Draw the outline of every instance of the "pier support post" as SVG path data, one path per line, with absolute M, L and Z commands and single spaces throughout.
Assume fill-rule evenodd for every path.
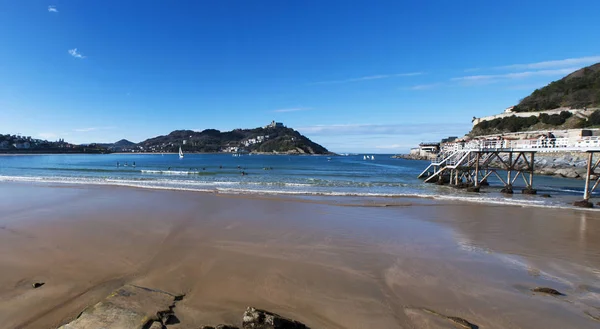
M 531 156 L 529 164 L 529 179 L 528 184 L 526 180 L 527 185 L 525 189 L 521 190 L 523 194 L 537 194 L 537 190 L 533 188 L 534 165 L 534 159 L 535 152 L 531 152 Z M 526 161 L 526 155 L 524 154 L 523 156 Z
M 512 178 L 511 178 L 513 163 L 513 153 L 509 151 L 507 169 L 507 179 L 505 183 L 505 188 L 501 189 L 501 193 L 508 194 L 513 194 L 512 183 Z
M 583 200 L 574 202 L 573 205 L 575 206 L 587 208 L 591 208 L 594 206 L 593 205 L 589 200 L 591 196 L 590 184 L 591 176 L 593 173 L 594 169 L 592 166 L 593 156 L 593 152 L 589 152 L 588 155 L 587 168 L 585 184 Z
M 590 198 L 590 194 L 589 187 L 592 173 L 592 169 L 593 153 L 589 152 L 587 164 L 587 173 L 585 182 L 584 199 L 587 202 Z

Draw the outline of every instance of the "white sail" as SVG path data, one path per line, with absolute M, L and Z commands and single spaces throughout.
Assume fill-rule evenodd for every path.
M 179 147 L 179 157 L 182 158 L 184 157 L 184 155 L 182 151 L 181 147 Z
M 365 154 L 363 157 L 363 160 L 366 160 L 367 158 L 367 156 Z
M 372 154 L 371 156 L 371 160 L 374 160 L 375 158 Z

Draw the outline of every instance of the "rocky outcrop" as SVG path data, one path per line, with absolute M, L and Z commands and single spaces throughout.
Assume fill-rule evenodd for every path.
M 390 158 L 402 159 L 411 160 L 431 160 L 435 159 L 436 155 L 432 154 L 431 155 L 423 156 L 415 154 L 396 154 L 398 155 L 394 155 Z
M 126 285 L 115 291 L 102 301 L 86 309 L 73 321 L 58 328 L 61 329 L 96 329 L 100 328 L 123 329 L 144 329 L 148 328 L 157 329 L 163 329 L 168 324 L 176 323 L 177 321 L 173 311 L 176 302 L 181 300 L 182 296 L 177 296 L 161 291 L 130 285 Z
M 74 320 L 57 329 L 96 329 L 100 328 L 121 329 L 167 329 L 170 325 L 180 323 L 174 312 L 175 303 L 181 300 L 184 296 L 178 296 L 162 291 L 131 285 L 126 285 L 113 292 L 102 301 L 86 309 Z M 305 325 L 301 323 L 270 312 L 252 307 L 248 307 L 242 316 L 242 329 L 310 329 Z M 241 329 L 237 326 L 226 324 L 221 324 L 214 326 L 203 326 L 199 329 Z
M 538 153 L 535 155 L 534 168 L 536 174 L 578 179 L 585 179 L 587 171 L 587 154 L 579 153 L 559 152 L 561 153 L 550 153 L 546 154 L 542 153 Z M 492 162 L 492 165 L 499 167 L 504 167 L 498 160 Z M 592 179 L 598 178 L 593 175 Z
M 256 309 L 252 307 L 248 307 L 243 316 L 242 325 L 243 329 L 308 329 L 308 327 L 301 323 L 264 310 Z

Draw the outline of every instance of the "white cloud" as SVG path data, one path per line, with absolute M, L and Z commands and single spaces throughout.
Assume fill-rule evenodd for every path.
M 355 82 L 373 80 L 385 79 L 389 78 L 398 77 L 406 77 L 422 75 L 422 72 L 409 72 L 411 73 L 389 74 L 377 75 L 367 76 L 342 80 L 321 81 L 312 83 L 313 84 L 337 84 Z
M 445 123 L 417 123 L 413 124 L 403 123 L 401 124 L 343 124 L 319 125 L 300 127 L 296 129 L 304 134 L 317 135 L 404 135 L 413 135 L 426 134 L 433 131 L 437 133 L 445 134 L 462 133 L 469 130 L 470 124 L 459 123 L 455 124 Z
M 51 5 L 49 5 L 48 8 L 48 12 L 58 13 L 58 11 L 56 7 L 57 6 Z
M 571 67 L 567 68 L 548 70 L 528 71 L 512 73 L 502 74 L 480 75 L 475 75 L 452 78 L 451 81 L 471 82 L 492 81 L 511 79 L 520 79 L 533 77 L 540 76 L 559 76 L 569 74 L 579 69 L 579 67 Z
M 97 127 L 79 128 L 73 130 L 76 132 L 88 132 L 102 130 L 110 130 L 116 128 L 113 126 L 110 126 L 106 127 Z
M 280 109 L 274 110 L 271 112 L 280 113 L 295 112 L 302 111 L 306 111 L 311 109 L 309 108 L 283 108 L 285 109 Z
M 375 146 L 375 148 L 380 149 L 399 149 L 407 146 L 404 144 L 392 144 L 390 145 L 381 145 Z
M 445 83 L 437 82 L 439 83 L 435 83 L 416 85 L 409 88 L 411 90 L 425 90 L 435 88 L 443 85 Z
M 517 64 L 495 67 L 495 69 L 518 70 L 531 70 L 540 69 L 542 70 L 556 68 L 577 66 L 581 67 L 593 64 L 600 62 L 600 56 L 587 56 L 589 57 L 572 58 L 557 60 L 546 61 L 534 63 L 524 64 Z
M 73 49 L 68 50 L 68 53 L 72 56 L 76 58 L 82 59 L 87 57 L 78 52 L 77 48 L 75 48 Z
M 39 133 L 38 136 L 43 139 L 49 140 L 50 139 L 54 139 L 58 137 L 59 136 L 55 133 L 47 132 L 42 132 L 44 133 Z

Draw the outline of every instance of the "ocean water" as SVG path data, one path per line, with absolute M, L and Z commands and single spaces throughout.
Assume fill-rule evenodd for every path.
M 582 196 L 584 182 L 580 180 L 534 176 L 534 186 L 540 194 L 551 194 L 552 198 L 516 194 L 508 197 L 498 193 L 500 182 L 490 178 L 491 187 L 475 194 L 445 186 L 424 183 L 416 177 L 429 163 L 425 161 L 394 159 L 389 155 L 375 155 L 375 160 L 364 160 L 363 155 L 331 156 L 246 155 L 235 157 L 230 154 L 188 154 L 181 160 L 177 154 L 132 154 L 82 155 L 34 155 L 0 156 L 0 181 L 15 181 L 55 183 L 115 185 L 148 188 L 205 191 L 225 193 L 247 193 L 340 196 L 397 197 L 409 196 L 467 200 L 476 202 L 501 203 L 547 206 L 565 206 Z M 524 183 L 519 179 L 516 183 L 516 191 Z

